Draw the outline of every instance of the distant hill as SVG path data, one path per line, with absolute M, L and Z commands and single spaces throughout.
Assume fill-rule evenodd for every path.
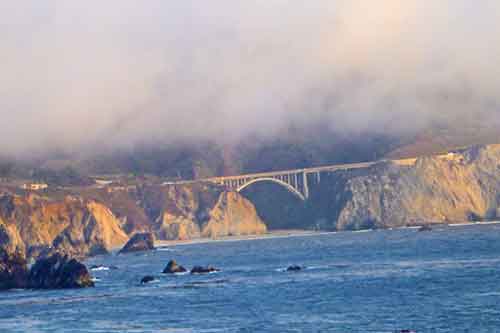
M 500 142 L 500 127 L 493 122 L 489 127 L 471 125 L 466 127 L 451 127 L 437 126 L 414 133 L 394 135 L 381 132 L 336 133 L 323 126 L 302 129 L 290 128 L 270 138 L 248 137 L 237 142 L 218 144 L 214 142 L 146 145 L 127 150 L 108 151 L 91 154 L 56 155 L 31 161 L 14 161 L 4 158 L 0 160 L 0 177 L 18 177 L 25 178 L 42 177 L 44 181 L 60 181 L 66 184 L 73 182 L 84 183 L 86 177 L 92 175 L 115 174 L 141 175 L 148 174 L 170 179 L 191 179 L 215 176 L 317 166 L 330 164 L 369 161 L 386 158 L 399 158 L 426 155 L 470 145 L 496 143 Z

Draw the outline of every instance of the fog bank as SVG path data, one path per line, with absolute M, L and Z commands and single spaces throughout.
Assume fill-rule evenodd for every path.
M 165 0 L 55 1 L 5 1 L 0 4 L 0 110 L 3 142 L 0 153 L 20 155 L 57 149 L 70 152 L 82 149 L 125 148 L 144 143 L 212 140 L 223 143 L 253 134 L 270 138 L 291 124 L 302 127 L 318 123 L 327 124 L 332 130 L 345 133 L 368 131 L 399 134 L 417 131 L 430 125 L 457 126 L 474 124 L 496 127 L 500 121 L 500 68 L 495 64 L 500 57 L 500 2 L 492 0 L 476 2 L 465 0 L 392 0 L 366 1 L 318 0 L 313 2 L 276 0 L 237 1 L 231 0 L 198 1 L 193 0 L 175 1 Z

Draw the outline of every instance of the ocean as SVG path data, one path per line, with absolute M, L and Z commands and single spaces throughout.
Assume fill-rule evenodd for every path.
M 203 332 L 394 332 L 405 330 L 421 332 L 500 332 L 500 225 L 442 226 L 426 233 L 412 229 L 401 229 L 364 232 L 347 232 L 282 238 L 180 245 L 162 248 L 152 252 L 94 257 L 85 262 L 88 266 L 103 265 L 92 271 L 97 287 L 88 289 L 43 291 L 15 290 L 0 293 L 0 332 L 162 332 L 166 333 Z M 213 265 L 222 271 L 207 275 L 163 275 L 161 272 L 171 258 L 187 268 L 197 265 Z M 154 275 L 157 280 L 141 286 L 140 279 L 146 275 Z M 289 265 L 303 265 L 303 271 L 286 272 Z

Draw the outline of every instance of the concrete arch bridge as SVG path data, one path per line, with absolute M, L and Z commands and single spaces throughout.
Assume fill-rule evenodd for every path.
M 313 181 L 317 183 L 321 182 L 321 172 L 333 172 L 341 170 L 347 170 L 367 168 L 378 162 L 366 162 L 364 163 L 344 164 L 319 167 L 260 173 L 221 177 L 216 177 L 197 180 L 191 182 L 211 182 L 223 186 L 228 190 L 240 192 L 253 184 L 260 182 L 272 182 L 282 186 L 301 200 L 306 201 L 309 197 L 309 182 Z

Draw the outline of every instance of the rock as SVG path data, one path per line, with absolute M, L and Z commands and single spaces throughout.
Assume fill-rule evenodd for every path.
M 167 274 L 183 273 L 188 271 L 182 266 L 179 266 L 176 262 L 175 260 L 170 260 L 162 273 Z
M 248 199 L 236 192 L 223 192 L 220 195 L 214 207 L 208 213 L 208 221 L 202 224 L 201 235 L 204 237 L 215 238 L 227 236 L 254 235 L 264 234 L 267 230 L 266 226 L 259 216 L 255 207 Z
M 180 185 L 166 186 L 161 189 L 147 191 L 144 201 L 156 206 L 150 219 L 157 221 L 153 229 L 159 239 L 167 239 L 184 240 L 202 237 L 215 238 L 228 236 L 264 234 L 267 230 L 266 226 L 257 213 L 255 206 L 243 196 L 236 192 L 226 192 L 217 186 L 196 184 L 192 185 Z M 157 192 L 163 193 L 160 197 L 152 194 Z
M 425 225 L 421 226 L 418 230 L 419 232 L 432 231 L 432 228 L 431 227 L 427 225 Z
M 147 251 L 155 249 L 154 244 L 154 237 L 152 233 L 137 233 L 130 239 L 120 251 L 120 253 L 126 253 L 142 251 Z
M 28 287 L 34 289 L 59 289 L 78 288 L 93 287 L 94 283 L 85 265 L 79 262 L 75 259 L 70 259 L 68 256 L 57 253 L 49 257 L 37 260 L 30 271 L 28 279 Z
M 301 266 L 295 265 L 291 265 L 293 266 L 289 266 L 286 271 L 289 272 L 297 271 L 301 271 L 303 268 Z
M 24 245 L 20 239 L 16 229 L 11 226 L 6 225 L 0 217 L 0 290 L 16 288 L 25 288 L 28 274 L 27 262 L 24 252 Z
M 10 253 L 5 249 L 0 247 L 0 290 L 12 289 L 17 288 L 25 288 L 27 280 L 28 274 L 27 264 L 26 259 L 20 252 L 16 252 Z
M 147 275 L 142 278 L 140 283 L 142 284 L 146 284 L 151 282 L 155 280 L 155 277 L 153 276 Z
M 219 272 L 220 270 L 211 266 L 204 267 L 200 266 L 194 266 L 191 271 L 190 273 L 193 274 L 204 274 L 216 272 Z

